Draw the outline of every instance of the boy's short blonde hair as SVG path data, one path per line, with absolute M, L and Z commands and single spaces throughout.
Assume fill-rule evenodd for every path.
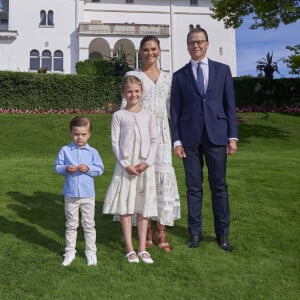
M 70 122 L 70 131 L 72 131 L 72 128 L 75 127 L 88 127 L 90 132 L 92 128 L 92 126 L 90 121 L 87 117 L 83 116 L 75 116 Z

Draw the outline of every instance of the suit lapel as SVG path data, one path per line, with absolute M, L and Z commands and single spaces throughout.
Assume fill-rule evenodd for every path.
M 207 93 L 210 87 L 211 84 L 212 86 L 214 82 L 214 78 L 216 73 L 216 66 L 212 60 L 208 59 L 208 63 L 209 73 L 208 83 L 207 87 L 206 92 Z

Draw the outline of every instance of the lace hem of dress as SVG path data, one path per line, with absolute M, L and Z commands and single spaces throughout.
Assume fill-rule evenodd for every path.
M 174 220 L 180 219 L 181 215 L 180 214 L 180 202 L 177 184 L 174 169 L 172 168 L 167 172 L 163 172 L 155 171 L 156 181 L 157 204 L 158 208 L 158 217 L 153 219 L 160 221 L 161 225 L 174 226 Z

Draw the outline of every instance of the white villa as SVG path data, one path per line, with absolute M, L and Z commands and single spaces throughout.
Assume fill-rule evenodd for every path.
M 47 67 L 49 72 L 72 74 L 76 73 L 75 66 L 77 62 L 91 58 L 107 59 L 115 54 L 117 49 L 123 48 L 128 55 L 130 66 L 136 68 L 139 64 L 138 50 L 141 39 L 146 35 L 154 35 L 158 37 L 161 43 L 160 68 L 172 72 L 178 69 L 190 60 L 186 45 L 186 35 L 190 29 L 199 26 L 204 28 L 208 31 L 210 45 L 208 51 L 208 56 L 212 59 L 228 64 L 231 68 L 232 74 L 236 77 L 236 56 L 235 29 L 225 29 L 223 23 L 212 19 L 210 10 L 211 2 L 207 0 L 58 0 L 0 0 L 0 70 L 6 70 L 26 72 L 30 71 L 35 72 L 40 68 Z

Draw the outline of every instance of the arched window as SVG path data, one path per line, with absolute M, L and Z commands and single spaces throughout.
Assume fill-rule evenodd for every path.
M 102 54 L 98 52 L 93 52 L 89 54 L 89 59 L 98 59 L 103 60 L 104 58 Z
M 189 31 L 193 30 L 194 29 L 194 25 L 192 24 L 190 24 L 189 27 Z
M 49 71 L 53 70 L 52 69 L 52 65 L 51 52 L 48 50 L 44 50 L 42 53 L 42 68 L 46 68 Z
M 63 52 L 59 50 L 55 51 L 54 54 L 53 63 L 54 67 L 54 71 L 59 71 L 63 72 Z
M 54 14 L 52 10 L 49 10 L 48 13 L 48 24 L 46 25 L 50 26 L 54 26 Z
M 198 23 L 196 26 L 197 29 L 201 29 L 201 27 Z
M 47 11 L 49 12 L 47 14 L 45 10 L 41 10 L 40 13 L 40 21 L 39 25 L 42 26 L 50 26 L 48 27 L 54 26 L 54 12 L 51 10 Z
M 46 24 L 46 11 L 44 10 L 43 9 L 40 13 L 40 21 L 39 25 L 45 26 Z
M 39 51 L 35 50 L 32 50 L 30 53 L 30 70 L 38 70 L 40 67 L 40 62 Z

